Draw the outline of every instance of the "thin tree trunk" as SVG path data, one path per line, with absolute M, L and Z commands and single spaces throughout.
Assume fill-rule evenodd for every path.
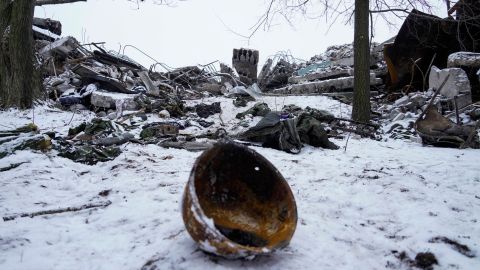
M 370 122 L 370 67 L 369 28 L 369 0 L 355 0 L 355 13 L 354 22 L 355 26 L 354 31 L 354 92 L 352 114 L 352 119 L 361 122 Z
M 10 61 L 8 51 L 8 43 L 10 19 L 11 15 L 11 10 L 12 2 L 7 0 L 0 0 L 0 105 L 4 105 L 4 89 L 9 88 L 10 68 Z
M 0 51 L 1 66 L 0 70 L 0 98 L 2 107 L 8 107 L 31 108 L 33 103 L 33 98 L 38 91 L 40 86 L 38 73 L 34 67 L 33 54 L 33 42 L 32 26 L 35 4 L 35 0 L 10 1 L 6 0 L 2 0 L 0 8 L 4 8 L 2 12 L 1 26 L 5 25 L 3 15 L 7 15 L 10 19 L 6 23 L 9 33 L 7 38 L 2 38 L 2 47 Z

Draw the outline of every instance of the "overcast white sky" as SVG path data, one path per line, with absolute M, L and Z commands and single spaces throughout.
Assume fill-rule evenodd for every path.
M 35 13 L 36 17 L 47 17 L 61 21 L 63 25 L 63 35 L 72 35 L 82 43 L 97 42 L 105 42 L 108 49 L 118 50 L 122 46 L 129 44 L 138 47 L 160 62 L 176 67 L 199 64 L 204 64 L 218 60 L 231 65 L 232 49 L 242 47 L 260 50 L 260 63 L 263 64 L 267 57 L 281 51 L 288 51 L 295 57 L 307 60 L 312 56 L 324 52 L 327 46 L 353 42 L 353 25 L 344 25 L 340 20 L 328 31 L 329 24 L 323 19 L 313 20 L 299 19 L 294 22 L 294 28 L 282 20 L 267 31 L 259 30 L 250 41 L 231 32 L 231 30 L 247 35 L 251 33 L 249 29 L 265 11 L 266 3 L 262 0 L 190 0 L 178 3 L 176 7 L 157 6 L 148 0 L 137 9 L 137 4 L 124 0 L 88 0 L 88 2 L 51 6 L 37 7 Z M 384 22 L 376 23 L 376 34 L 375 41 L 383 41 L 395 35 L 398 29 L 390 29 Z M 130 48 L 126 48 L 125 54 L 148 67 L 154 62 Z

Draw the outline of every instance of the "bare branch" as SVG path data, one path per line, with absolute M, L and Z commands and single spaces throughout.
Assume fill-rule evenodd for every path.
M 35 4 L 37 6 L 49 5 L 64 4 L 78 2 L 85 2 L 88 0 L 37 0 Z

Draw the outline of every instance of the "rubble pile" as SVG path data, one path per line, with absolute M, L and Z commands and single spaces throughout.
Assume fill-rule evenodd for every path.
M 219 84 L 210 73 L 197 67 L 187 67 L 166 72 L 151 72 L 127 57 L 114 52 L 108 52 L 99 47 L 92 52 L 81 46 L 73 37 L 65 37 L 45 46 L 39 52 L 46 66 L 51 62 L 53 69 L 47 69 L 47 76 L 44 81 L 44 86 L 46 90 L 46 94 L 66 107 L 76 105 L 75 108 L 93 109 L 97 111 L 121 110 L 136 110 L 141 109 L 157 111 L 167 110 L 174 115 L 184 114 L 182 99 L 191 98 L 201 95 L 199 91 L 192 91 L 197 85 L 211 82 Z M 145 106 L 149 104 L 153 106 Z
M 16 149 L 33 148 L 45 151 L 53 147 L 61 155 L 75 161 L 90 164 L 113 159 L 121 153 L 120 145 L 127 143 L 155 144 L 195 151 L 206 149 L 217 140 L 227 138 L 241 143 L 260 145 L 292 153 L 299 153 L 305 144 L 328 149 L 339 149 L 330 138 L 343 138 L 352 133 L 374 139 L 408 139 L 438 146 L 479 147 L 478 134 L 474 131 L 480 116 L 479 94 L 480 90 L 480 53 L 473 43 L 466 47 L 470 52 L 458 50 L 456 40 L 445 41 L 449 36 L 441 29 L 439 37 L 428 33 L 420 34 L 428 28 L 420 27 L 413 34 L 410 26 L 424 23 L 437 24 L 443 20 L 414 10 L 405 21 L 397 36 L 381 44 L 374 44 L 371 51 L 370 72 L 373 122 L 360 123 L 344 118 L 335 117 L 328 112 L 309 107 L 301 108 L 292 104 L 273 110 L 263 100 L 265 96 L 306 95 L 328 95 L 348 104 L 353 96 L 354 80 L 353 44 L 329 46 L 324 53 L 312 57 L 309 61 L 301 62 L 291 56 L 279 54 L 268 59 L 258 73 L 259 51 L 242 48 L 233 50 L 232 66 L 219 62 L 220 72 L 215 67 L 216 61 L 209 64 L 172 68 L 159 62 L 147 69 L 124 54 L 106 50 L 101 43 L 80 44 L 74 37 L 60 37 L 62 23 L 48 19 L 34 19 L 35 51 L 43 68 L 45 96 L 55 101 L 64 109 L 72 111 L 92 110 L 98 118 L 71 129 L 67 136 L 62 137 L 57 134 L 39 134 L 34 129 L 27 132 L 7 131 L 2 134 L 0 155 L 7 155 Z M 187 105 L 188 101 L 200 100 L 205 97 L 230 98 L 235 108 L 245 108 L 235 112 L 235 120 L 224 123 L 221 99 Z M 451 47 L 438 46 L 442 42 Z
M 308 61 L 298 65 L 284 61 L 279 61 L 275 68 L 271 69 L 272 61 L 268 61 L 262 69 L 262 79 L 259 83 L 262 90 L 270 92 L 274 94 L 315 94 L 339 92 L 353 92 L 353 44 L 345 44 L 338 46 L 330 46 L 323 54 L 314 56 Z M 372 49 L 371 58 L 371 62 L 372 68 L 370 81 L 373 86 L 382 84 L 386 71 L 386 67 L 379 52 Z

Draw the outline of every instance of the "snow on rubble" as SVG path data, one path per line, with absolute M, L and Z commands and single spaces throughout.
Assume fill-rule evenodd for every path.
M 122 146 L 122 154 L 111 161 L 88 165 L 57 156 L 55 150 L 45 153 L 28 150 L 18 151 L 0 160 L 0 169 L 15 164 L 21 164 L 15 168 L 0 172 L 0 213 L 2 217 L 45 210 L 111 201 L 107 207 L 59 214 L 19 218 L 9 221 L 0 220 L 0 264 L 2 269 L 235 269 L 243 268 L 258 269 L 332 269 L 411 269 L 405 257 L 413 259 L 419 252 L 432 252 L 439 262 L 434 269 L 480 269 L 479 251 L 480 235 L 480 172 L 478 168 L 479 150 L 468 149 L 462 150 L 422 146 L 417 140 L 390 140 L 376 141 L 352 136 L 348 139 L 332 139 L 341 149 L 329 150 L 307 146 L 297 155 L 266 148 L 252 147 L 274 164 L 290 184 L 297 203 L 299 219 L 296 232 L 289 246 L 270 255 L 247 260 L 230 261 L 203 253 L 187 233 L 181 218 L 180 201 L 193 164 L 200 153 L 176 149 L 167 149 L 156 145 L 126 144 Z M 42 104 L 33 111 L 1 111 L 2 127 L 10 128 L 29 123 L 33 120 L 42 131 L 54 130 L 65 135 L 69 128 L 94 117 L 93 112 L 71 113 Z M 289 96 L 285 97 L 263 97 L 271 109 L 289 104 L 326 110 L 338 117 L 349 117 L 351 107 L 324 96 Z M 188 101 L 192 106 L 198 103 L 220 101 L 222 109 L 221 117 L 228 131 L 234 131 L 235 114 L 244 110 L 232 105 L 231 99 L 213 97 L 208 99 Z M 436 241 L 445 237 L 468 248 L 468 252 L 447 241 Z M 205 120 L 217 119 L 220 115 L 213 115 Z M 253 117 L 250 124 L 257 122 L 260 117 Z

